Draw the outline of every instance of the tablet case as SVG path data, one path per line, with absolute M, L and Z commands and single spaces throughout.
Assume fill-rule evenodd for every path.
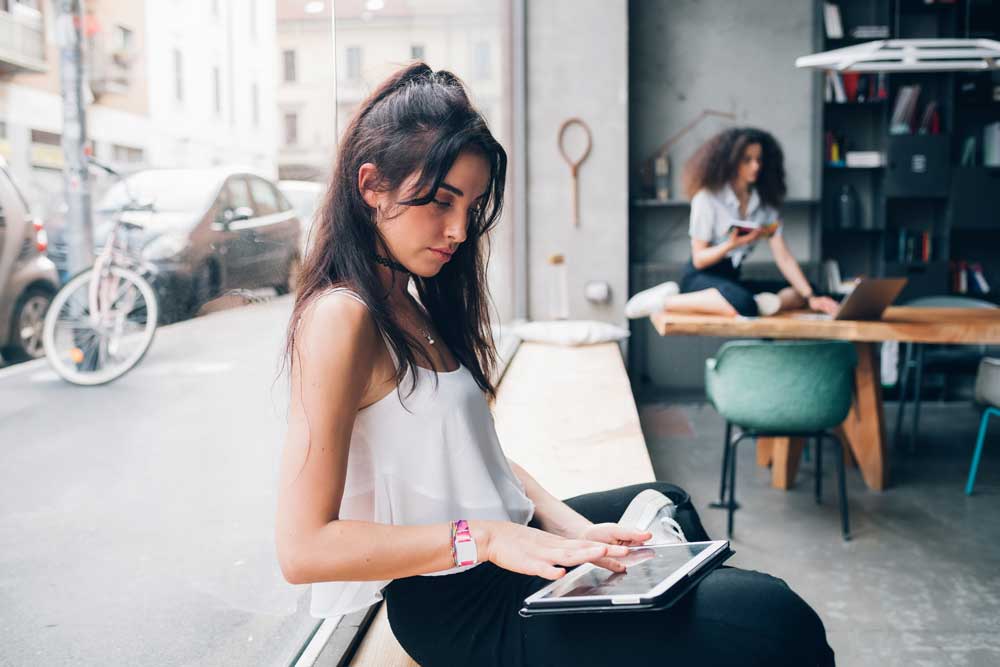
M 689 574 L 682 580 L 656 598 L 648 602 L 633 604 L 618 604 L 604 603 L 592 605 L 578 606 L 534 607 L 530 609 L 526 606 L 519 610 L 519 615 L 526 618 L 538 615 L 585 613 L 608 613 L 630 611 L 656 611 L 668 608 L 672 606 L 699 583 L 703 578 L 720 566 L 735 553 L 730 547 L 722 550 L 712 558 L 704 562 L 699 569 Z

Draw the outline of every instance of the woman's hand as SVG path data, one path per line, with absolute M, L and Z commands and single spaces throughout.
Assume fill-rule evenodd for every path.
M 755 242 L 764 234 L 764 230 L 760 228 L 756 228 L 749 233 L 741 234 L 738 229 L 733 229 L 730 233 L 727 242 L 730 249 L 748 245 Z
M 592 524 L 581 532 L 579 539 L 595 541 L 613 545 L 640 546 L 652 538 L 652 533 L 647 531 L 637 531 L 615 523 L 602 523 L 598 524 Z M 625 564 L 613 558 L 607 557 L 593 562 L 599 566 L 615 572 L 621 572 L 625 570 Z
M 811 296 L 808 300 L 808 306 L 811 310 L 826 313 L 831 315 L 835 314 L 839 307 L 839 303 L 830 297 L 824 296 Z
M 485 545 L 480 545 L 477 538 L 477 550 L 481 561 L 490 561 L 507 570 L 554 580 L 566 575 L 566 568 L 591 562 L 616 572 L 624 572 L 625 566 L 612 559 L 629 554 L 626 546 L 589 539 L 574 539 L 562 537 L 540 530 L 511 522 L 495 521 L 470 521 L 470 527 L 476 533 L 473 523 L 480 524 L 486 535 Z M 608 567 L 600 562 L 606 562 L 617 567 Z M 605 534 L 599 530 L 597 534 Z

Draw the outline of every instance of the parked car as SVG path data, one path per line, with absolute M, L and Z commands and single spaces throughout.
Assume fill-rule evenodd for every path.
M 58 279 L 55 265 L 45 254 L 47 242 L 46 232 L 41 221 L 31 215 L 26 201 L 12 179 L 4 159 L 0 156 L 0 354 L 8 363 L 43 357 L 42 328 L 45 314 L 58 287 Z
M 306 255 L 307 246 L 311 245 L 314 221 L 321 199 L 326 188 L 323 184 L 311 181 L 283 180 L 278 183 L 279 188 L 295 208 L 297 215 L 303 226 L 301 248 L 303 257 Z
M 301 224 L 290 202 L 270 180 L 244 170 L 219 169 L 154 169 L 137 172 L 109 189 L 95 208 L 95 242 L 100 243 L 110 231 L 115 212 L 127 199 L 126 186 L 138 201 L 149 206 L 149 212 L 130 214 L 129 221 L 140 226 L 131 242 L 152 269 L 151 281 L 161 300 L 161 321 L 168 322 L 190 316 L 202 305 L 227 290 L 273 287 L 281 294 L 293 290 L 300 261 Z

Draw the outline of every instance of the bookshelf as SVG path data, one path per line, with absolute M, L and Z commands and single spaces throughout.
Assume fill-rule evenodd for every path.
M 959 293 L 958 273 L 965 272 L 965 295 L 1000 303 L 1000 167 L 988 167 L 983 135 L 989 125 L 1000 122 L 1000 72 L 911 72 L 841 75 L 823 74 L 822 128 L 821 245 L 823 258 L 836 260 L 845 279 L 856 275 L 908 277 L 908 284 L 899 301 L 925 296 Z M 1000 3 L 983 0 L 934 1 L 916 0 L 839 0 L 817 3 L 824 51 L 882 38 L 855 36 L 859 28 L 890 38 L 1000 38 Z M 831 4 L 838 8 L 842 38 L 827 37 L 827 13 Z M 991 291 L 983 295 L 970 269 L 978 266 Z M 910 96 L 912 109 L 901 126 L 896 108 L 904 105 Z

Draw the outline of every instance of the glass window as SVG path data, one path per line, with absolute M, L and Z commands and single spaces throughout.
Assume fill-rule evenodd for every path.
M 173 53 L 174 81 L 174 97 L 177 102 L 182 102 L 184 98 L 183 71 L 183 57 L 180 50 L 174 48 Z
M 271 184 L 257 177 L 250 177 L 249 182 L 255 204 L 256 214 L 261 216 L 273 214 L 280 210 L 277 194 Z
M 217 65 L 212 68 L 213 111 L 217 115 L 221 114 L 222 109 L 221 88 L 221 76 L 220 69 Z
M 131 52 L 133 44 L 133 31 L 123 26 L 116 26 L 114 33 L 113 48 L 116 50 L 126 54 Z
M 234 210 L 243 207 L 254 209 L 254 203 L 245 177 L 231 177 L 226 184 L 226 191 L 229 208 Z
M 258 126 L 260 122 L 260 104 L 258 83 L 254 82 L 251 87 L 251 104 L 252 122 L 254 126 Z
M 345 45 L 342 58 L 337 61 L 337 128 L 342 132 L 359 103 L 390 73 L 401 65 L 400 44 L 409 46 L 411 59 L 421 59 L 434 69 L 449 69 L 465 82 L 473 103 L 482 111 L 491 131 L 508 153 L 508 178 L 513 172 L 517 156 L 513 154 L 512 86 L 511 27 L 510 4 L 504 0 L 486 0 L 472 4 L 455 0 L 412 0 L 406 3 L 334 3 L 336 43 Z M 512 199 L 516 194 L 508 181 L 503 217 L 492 233 L 490 261 L 488 265 L 490 289 L 501 322 L 514 318 L 515 274 Z
M 284 82 L 288 83 L 292 83 L 296 81 L 296 51 L 289 49 L 283 51 L 283 68 Z
M 96 207 L 98 211 L 115 211 L 128 202 L 128 191 L 141 203 L 150 204 L 159 212 L 186 212 L 193 213 L 204 212 L 218 190 L 221 179 L 215 174 L 207 170 L 182 170 L 157 169 L 141 171 L 128 177 L 125 183 L 117 183 L 111 186 L 100 200 Z
M 348 80 L 353 81 L 360 79 L 361 75 L 361 47 L 356 46 L 352 46 L 346 48 L 346 68 L 345 75 Z
M 289 146 L 295 146 L 298 142 L 298 114 L 292 112 L 284 113 L 284 136 L 285 144 Z
M 474 47 L 474 56 L 473 60 L 474 64 L 474 78 L 484 80 L 491 78 L 492 73 L 491 60 L 491 46 L 489 42 L 483 41 L 478 41 Z

